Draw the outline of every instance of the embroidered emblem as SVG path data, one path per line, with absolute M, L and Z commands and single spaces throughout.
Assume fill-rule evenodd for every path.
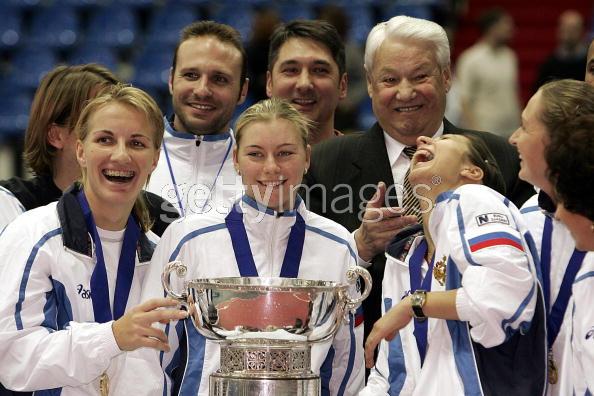
M 447 259 L 445 255 L 444 255 L 441 260 L 438 261 L 434 264 L 433 273 L 434 278 L 438 281 L 441 286 L 444 286 L 446 278 L 446 272 L 447 264 L 446 266 Z
M 489 224 L 498 223 L 508 225 L 510 224 L 507 215 L 499 213 L 485 213 L 475 217 L 478 226 L 481 226 Z

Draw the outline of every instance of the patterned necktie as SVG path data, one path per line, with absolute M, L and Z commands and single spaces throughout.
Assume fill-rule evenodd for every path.
M 413 189 L 410 183 L 408 178 L 410 170 L 410 167 L 406 172 L 403 185 L 403 198 L 401 207 L 403 207 L 405 211 L 405 215 L 416 215 L 420 224 L 422 224 L 422 220 L 419 202 L 418 201 L 413 192 Z M 404 154 L 409 158 L 413 158 L 412 157 L 418 148 L 415 146 L 406 146 L 403 150 Z

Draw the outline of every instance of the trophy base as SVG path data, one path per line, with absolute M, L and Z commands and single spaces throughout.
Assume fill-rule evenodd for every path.
M 319 386 L 320 380 L 318 376 L 311 378 L 275 378 L 271 379 L 257 378 L 242 378 L 225 376 L 215 373 L 210 376 L 210 396 L 265 396 L 272 395 L 311 396 L 318 396 L 320 391 Z

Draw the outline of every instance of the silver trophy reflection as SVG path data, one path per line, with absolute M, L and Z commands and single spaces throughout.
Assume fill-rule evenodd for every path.
M 286 394 L 304 396 L 318 396 L 320 387 L 320 377 L 311 371 L 311 347 L 313 343 L 325 341 L 333 337 L 341 325 L 369 294 L 372 284 L 370 274 L 363 267 L 351 267 L 346 273 L 349 285 L 336 282 L 286 278 L 249 277 L 198 279 L 185 282 L 185 289 L 181 294 L 171 290 L 170 275 L 174 270 L 179 277 L 185 277 L 187 267 L 177 260 L 166 265 L 162 277 L 163 286 L 168 295 L 176 299 L 188 309 L 189 315 L 197 330 L 205 337 L 221 343 L 220 369 L 210 377 L 210 395 L 217 396 L 239 395 L 246 396 Z M 364 283 L 362 295 L 353 299 L 349 294 L 360 275 Z

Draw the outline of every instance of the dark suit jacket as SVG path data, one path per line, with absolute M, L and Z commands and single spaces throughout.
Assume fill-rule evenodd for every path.
M 359 227 L 366 203 L 374 194 L 378 182 L 383 181 L 389 186 L 394 184 L 391 168 L 388 157 L 382 128 L 376 123 L 367 133 L 358 133 L 328 140 L 315 146 L 312 151 L 311 166 L 305 177 L 304 183 L 311 188 L 301 193 L 310 210 L 339 223 L 352 232 Z M 534 194 L 534 189 L 526 183 L 518 180 L 519 161 L 516 149 L 501 137 L 489 133 L 459 129 L 444 119 L 444 134 L 473 134 L 483 139 L 491 150 L 503 174 L 506 186 L 507 195 L 518 207 Z M 373 280 L 373 286 L 371 294 L 363 303 L 365 318 L 365 334 L 367 335 L 375 322 L 381 315 L 381 286 L 385 264 L 385 256 L 381 254 L 374 258 L 369 269 Z M 391 206 L 399 206 L 394 193 L 392 199 L 387 203 Z

